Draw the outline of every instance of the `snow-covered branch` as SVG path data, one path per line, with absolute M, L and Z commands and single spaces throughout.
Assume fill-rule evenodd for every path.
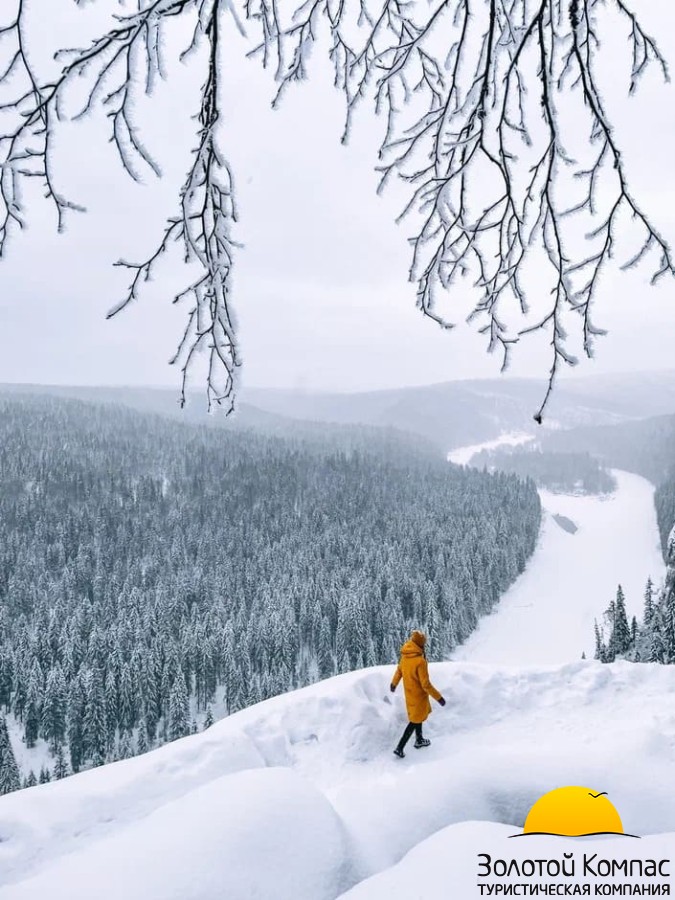
M 266 63 L 275 52 L 279 99 L 290 84 L 307 77 L 309 55 L 324 30 L 328 33 L 336 85 L 344 91 L 347 105 L 346 141 L 355 105 L 370 95 L 388 121 L 380 152 L 381 187 L 394 177 L 410 186 L 410 197 L 401 217 L 416 216 L 410 277 L 417 283 L 419 309 L 447 329 L 456 324 L 439 310 L 440 300 L 468 277 L 477 297 L 469 317 L 489 339 L 489 351 L 500 350 L 505 368 L 514 345 L 525 335 L 544 330 L 551 335 L 551 364 L 548 389 L 534 418 L 540 422 L 561 365 L 576 364 L 564 321 L 570 311 L 581 316 L 584 352 L 592 357 L 594 336 L 605 333 L 591 322 L 591 309 L 602 271 L 612 254 L 618 222 L 626 211 L 642 227 L 643 241 L 624 267 L 634 265 L 647 256 L 656 256 L 653 280 L 675 272 L 671 249 L 633 192 L 616 136 L 602 99 L 597 72 L 603 41 L 597 16 L 603 0 L 487 0 L 477 5 L 466 0 L 438 0 L 428 9 L 404 0 L 359 1 L 312 0 L 296 7 L 283 26 L 277 5 L 249 0 L 248 17 L 261 23 L 262 39 L 257 51 Z M 634 93 L 649 64 L 657 65 L 668 80 L 668 67 L 656 44 L 622 0 L 613 0 L 616 18 L 628 24 L 629 93 Z M 514 328 L 513 299 L 525 318 L 531 311 L 524 275 L 530 259 L 548 262 L 551 301 L 535 320 Z M 587 131 L 577 159 L 565 146 L 580 142 L 560 110 L 571 105 L 577 112 L 573 122 Z M 573 203 L 569 203 L 570 187 L 577 192 Z
M 185 330 L 172 362 L 182 366 L 182 401 L 185 397 L 186 380 L 198 351 L 206 347 L 209 357 L 207 384 L 208 403 L 232 407 L 238 356 L 228 297 L 233 244 L 230 232 L 235 216 L 231 174 L 218 144 L 219 113 L 217 95 L 221 48 L 218 39 L 218 3 L 213 0 L 155 0 L 133 15 L 116 16 L 116 24 L 84 50 L 59 52 L 60 73 L 52 82 L 40 84 L 30 64 L 23 24 L 24 0 L 18 0 L 15 18 L 0 29 L 0 52 L 9 48 L 9 58 L 0 57 L 5 85 L 0 111 L 8 125 L 0 135 L 0 196 L 4 213 L 0 219 L 0 253 L 5 249 L 12 224 L 24 228 L 26 210 L 21 190 L 27 178 L 41 178 L 46 184 L 46 194 L 57 210 L 59 231 L 63 228 L 66 210 L 83 208 L 69 200 L 59 186 L 52 158 L 52 142 L 56 123 L 65 119 L 63 98 L 76 80 L 84 79 L 88 86 L 85 101 L 70 120 L 74 122 L 103 107 L 111 124 L 111 137 L 127 175 L 139 182 L 147 170 L 160 177 L 161 172 L 142 136 L 134 115 L 133 93 L 139 89 L 138 72 L 144 71 L 141 89 L 150 96 L 157 80 L 167 77 L 162 52 L 161 30 L 167 18 L 197 12 L 191 49 L 204 40 L 208 43 L 207 68 L 200 113 L 199 141 L 180 199 L 180 215 L 170 220 L 154 253 L 140 265 L 123 263 L 135 273 L 127 295 L 108 315 L 113 316 L 139 296 L 144 282 L 150 280 L 156 261 L 176 243 L 182 246 L 186 262 L 198 262 L 203 272 L 196 282 L 176 292 L 174 303 L 192 299 Z M 140 53 L 145 65 L 136 65 Z
M 592 357 L 594 337 L 604 332 L 593 323 L 591 311 L 604 269 L 613 256 L 619 223 L 630 218 L 643 236 L 624 268 L 653 259 L 653 281 L 675 272 L 672 250 L 634 190 L 611 118 L 602 95 L 599 76 L 608 10 L 614 13 L 613 28 L 625 27 L 627 93 L 634 93 L 650 64 L 668 80 L 669 70 L 656 42 L 622 0 L 434 0 L 429 6 L 408 0 L 245 0 L 244 15 L 259 27 L 260 39 L 250 54 L 275 70 L 277 105 L 291 85 L 310 76 L 309 54 L 326 37 L 336 85 L 346 97 L 345 143 L 349 138 L 354 110 L 367 97 L 387 119 L 378 162 L 382 189 L 394 178 L 408 186 L 410 196 L 401 217 L 413 219 L 411 275 L 421 312 L 446 329 L 457 323 L 440 305 L 464 283 L 475 298 L 469 318 L 488 339 L 488 350 L 501 352 L 504 369 L 518 340 L 539 331 L 550 335 L 551 359 L 548 389 L 534 418 L 540 422 L 561 366 L 576 364 L 567 327 L 571 314 L 580 317 L 584 352 Z M 180 198 L 180 213 L 169 220 L 153 254 L 138 264 L 125 263 L 134 275 L 128 292 L 111 316 L 137 298 L 159 258 L 177 243 L 201 271 L 197 279 L 175 292 L 175 302 L 191 299 L 186 328 L 175 358 L 183 370 L 183 400 L 187 376 L 200 348 L 209 350 L 207 399 L 231 410 L 239 362 L 229 294 L 235 212 L 230 170 L 223 154 L 217 77 L 224 58 L 218 31 L 219 14 L 234 11 L 230 0 L 147 0 L 136 13 L 116 17 L 115 24 L 83 50 L 59 53 L 60 73 L 51 83 L 41 83 L 31 67 L 23 26 L 24 0 L 17 0 L 15 16 L 0 28 L 0 201 L 0 252 L 13 225 L 23 228 L 26 212 L 21 188 L 29 178 L 43 179 L 62 228 L 64 212 L 77 207 L 59 187 L 51 152 L 54 126 L 62 117 L 62 99 L 76 78 L 89 86 L 77 119 L 103 107 L 124 169 L 134 179 L 161 172 L 134 116 L 134 94 L 140 89 L 149 95 L 167 70 L 162 55 L 162 27 L 169 17 L 191 15 L 187 52 L 205 43 L 207 47 L 198 144 Z M 531 272 L 548 279 L 549 301 L 530 285 Z

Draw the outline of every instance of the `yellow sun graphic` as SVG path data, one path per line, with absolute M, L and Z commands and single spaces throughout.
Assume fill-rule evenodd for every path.
M 605 792 L 598 792 L 582 786 L 567 786 L 555 789 L 545 794 L 533 805 L 528 814 L 524 825 L 523 834 L 551 834 L 565 836 L 580 836 L 605 833 L 624 834 L 621 818 Z

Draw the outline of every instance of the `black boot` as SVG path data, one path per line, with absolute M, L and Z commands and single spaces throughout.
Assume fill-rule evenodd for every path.
M 423 737 L 422 729 L 422 725 L 420 724 L 415 727 L 416 734 L 416 738 L 414 746 L 417 749 L 430 746 L 430 740 Z
M 404 748 L 409 739 L 416 728 L 415 724 L 409 722 L 397 746 L 394 750 L 394 754 L 401 758 L 405 758 Z

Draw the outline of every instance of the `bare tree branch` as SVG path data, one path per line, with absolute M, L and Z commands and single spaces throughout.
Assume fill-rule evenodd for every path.
M 0 30 L 0 39 L 15 46 L 6 69 L 6 78 L 17 73 L 23 83 L 16 96 L 0 109 L 14 116 L 15 124 L 0 139 L 5 144 L 0 171 L 0 195 L 4 208 L 4 219 L 0 220 L 0 253 L 4 250 L 12 222 L 23 228 L 25 212 L 21 189 L 24 179 L 38 177 L 45 180 L 47 196 L 56 207 L 60 231 L 66 210 L 83 208 L 67 199 L 57 186 L 53 171 L 51 144 L 55 122 L 62 119 L 61 100 L 74 79 L 90 79 L 86 102 L 71 119 L 76 121 L 103 107 L 111 123 L 111 135 L 125 171 L 138 182 L 146 169 L 160 177 L 160 169 L 146 146 L 133 113 L 133 92 L 136 88 L 133 55 L 141 51 L 145 58 L 144 93 L 151 95 L 156 79 L 165 77 L 160 31 L 167 18 L 197 11 L 197 19 L 192 48 L 203 39 L 209 45 L 207 73 L 199 116 L 199 143 L 185 184 L 180 194 L 180 215 L 168 222 L 162 239 L 153 254 L 141 264 L 121 263 L 135 273 L 126 297 L 108 314 L 111 318 L 140 296 L 143 284 L 151 279 L 158 260 L 176 244 L 182 246 L 186 263 L 197 262 L 204 273 L 198 280 L 175 294 L 174 303 L 190 302 L 185 330 L 172 363 L 180 365 L 182 376 L 181 403 L 185 403 L 187 380 L 199 351 L 206 350 L 208 356 L 207 403 L 232 410 L 239 359 L 229 300 L 229 283 L 234 245 L 230 230 L 236 219 L 231 173 L 218 145 L 218 75 L 221 50 L 218 25 L 219 4 L 213 0 L 155 0 L 133 15 L 115 17 L 118 23 L 85 50 L 61 52 L 56 58 L 64 63 L 59 76 L 53 83 L 38 85 L 26 49 L 23 26 L 24 0 L 19 0 L 15 20 Z
M 599 74 L 609 10 L 614 14 L 612 28 L 625 27 L 627 94 L 634 94 L 650 64 L 668 80 L 668 66 L 654 38 L 646 33 L 624 0 L 431 0 L 430 5 L 406 0 L 245 0 L 244 16 L 260 28 L 260 42 L 250 53 L 275 70 L 277 106 L 290 86 L 309 77 L 309 55 L 325 36 L 336 83 L 347 101 L 343 142 L 349 139 L 354 109 L 367 98 L 387 120 L 379 156 L 380 190 L 395 178 L 409 187 L 409 199 L 400 217 L 414 220 L 410 277 L 417 285 L 417 303 L 423 314 L 447 329 L 457 324 L 441 310 L 441 298 L 452 298 L 464 283 L 475 298 L 468 318 L 487 338 L 489 352 L 499 351 L 505 369 L 519 340 L 537 332 L 549 335 L 551 356 L 547 391 L 534 418 L 540 423 L 561 367 L 577 363 L 571 348 L 569 320 L 580 321 L 583 352 L 592 357 L 595 337 L 603 333 L 590 315 L 603 273 L 613 257 L 620 223 L 632 220 L 641 240 L 623 269 L 653 260 L 653 282 L 675 271 L 671 248 L 634 191 L 613 123 L 603 100 Z M 116 24 L 84 50 L 60 53 L 61 73 L 51 84 L 40 84 L 32 68 L 23 26 L 25 0 L 17 0 L 16 16 L 0 29 L 0 122 L 11 122 L 0 134 L 0 253 L 13 226 L 23 227 L 26 212 L 21 190 L 27 179 L 42 179 L 62 227 L 66 211 L 80 208 L 59 189 L 50 147 L 65 93 L 76 78 L 88 83 L 87 99 L 73 121 L 105 109 L 122 165 L 132 179 L 162 174 L 134 117 L 134 90 L 151 94 L 158 79 L 166 77 L 161 36 L 164 21 L 189 13 L 198 19 L 184 57 L 205 43 L 208 48 L 197 144 L 180 198 L 180 213 L 169 220 L 153 254 L 139 263 L 121 262 L 133 275 L 128 292 L 110 316 L 139 298 L 160 259 L 178 245 L 200 274 L 175 294 L 174 303 L 189 302 L 186 328 L 173 361 L 181 367 L 183 403 L 189 374 L 200 350 L 208 352 L 207 403 L 232 409 L 239 359 L 229 297 L 236 217 L 231 174 L 222 151 L 217 77 L 224 56 L 219 35 L 219 13 L 235 12 L 230 0 L 145 0 L 134 14 L 115 17 Z M 549 283 L 545 293 L 530 284 L 532 270 Z M 144 59 L 142 85 L 137 59 Z
M 278 52 L 278 100 L 290 84 L 306 77 L 309 54 L 325 28 L 329 36 L 336 85 L 344 91 L 347 105 L 346 141 L 354 107 L 369 94 L 388 121 L 380 153 L 381 188 L 394 177 L 411 186 L 411 197 L 401 216 L 418 216 L 410 275 L 417 284 L 419 309 L 446 329 L 456 324 L 438 310 L 439 297 L 451 295 L 468 276 L 479 296 L 469 317 L 489 339 L 488 351 L 501 350 L 504 369 L 519 338 L 543 330 L 551 335 L 551 363 L 548 387 L 535 419 L 540 423 L 561 365 L 576 365 L 563 319 L 572 311 L 582 320 L 583 352 L 592 357 L 594 337 L 605 332 L 592 323 L 591 310 L 602 272 L 612 256 L 618 222 L 626 212 L 643 228 L 643 242 L 626 266 L 636 265 L 655 250 L 658 259 L 652 280 L 675 273 L 671 248 L 633 193 L 625 164 L 601 97 L 596 70 L 602 40 L 596 19 L 599 6 L 610 6 L 629 27 L 629 94 L 634 93 L 649 64 L 656 64 L 668 80 L 668 67 L 656 44 L 622 0 L 439 0 L 426 13 L 418 4 L 398 0 L 362 1 L 356 23 L 349 3 L 314 0 L 298 6 L 283 29 L 264 1 L 255 6 L 250 0 L 247 13 L 262 25 L 261 53 Z M 532 311 L 523 279 L 526 264 L 543 253 L 551 271 L 551 302 L 537 321 L 514 331 L 507 305 L 515 298 L 523 317 Z M 590 139 L 588 159 L 574 160 L 565 148 L 575 137 L 565 133 L 560 107 L 573 102 Z M 574 204 L 560 202 L 571 183 L 583 189 Z M 573 236 L 586 234 L 582 247 Z
M 238 350 L 229 299 L 229 277 L 232 269 L 234 242 L 231 232 L 236 216 L 232 178 L 229 168 L 218 147 L 218 76 L 219 34 L 217 4 L 202 4 L 201 28 L 209 43 L 210 55 L 208 74 L 199 118 L 201 126 L 198 149 L 186 183 L 181 192 L 181 216 L 169 221 L 162 240 L 153 254 L 141 264 L 119 261 L 134 273 L 129 292 L 122 302 L 108 314 L 112 317 L 138 298 L 142 283 L 150 279 L 156 262 L 175 242 L 183 245 L 186 263 L 197 261 L 203 274 L 175 296 L 174 303 L 191 301 L 186 328 L 172 363 L 180 365 L 182 374 L 181 405 L 185 404 L 187 379 L 197 353 L 204 347 L 208 353 L 207 396 L 209 410 L 213 405 L 224 406 L 228 412 L 233 408 L 237 368 L 239 364 Z

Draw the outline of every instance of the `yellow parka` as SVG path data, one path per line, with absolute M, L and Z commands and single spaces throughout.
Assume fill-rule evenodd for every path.
M 399 664 L 392 680 L 392 687 L 395 688 L 403 678 L 406 706 L 409 720 L 414 723 L 421 723 L 425 721 L 431 712 L 429 695 L 439 702 L 442 694 L 430 683 L 427 663 L 424 653 L 424 644 L 427 638 L 422 633 L 415 631 L 401 649 L 401 656 Z

